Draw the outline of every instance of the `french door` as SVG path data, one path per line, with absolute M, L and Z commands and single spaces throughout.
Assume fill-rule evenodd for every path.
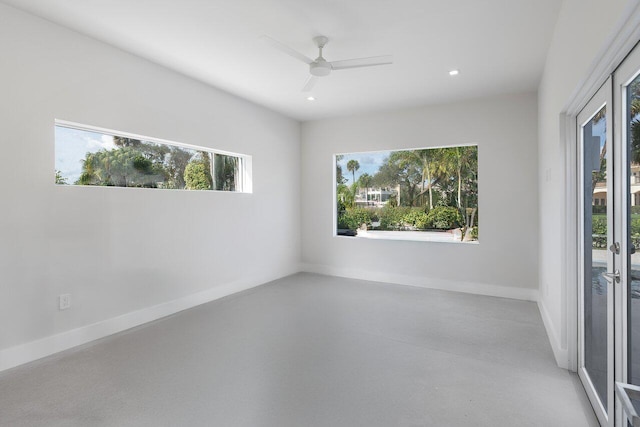
M 578 372 L 601 425 L 612 425 L 614 406 L 614 286 L 616 281 L 615 246 L 612 252 L 609 247 L 614 238 L 614 219 L 615 211 L 613 170 L 614 156 L 612 133 L 612 115 L 611 78 L 609 78 L 580 113 L 577 118 L 578 153 L 580 176 L 579 210 L 582 214 L 580 225 L 579 299 L 580 303 Z
M 627 422 L 615 393 L 615 382 L 640 385 L 640 49 L 636 48 L 607 80 L 577 117 L 579 189 L 579 288 L 578 373 L 601 425 L 613 427 L 626 427 Z

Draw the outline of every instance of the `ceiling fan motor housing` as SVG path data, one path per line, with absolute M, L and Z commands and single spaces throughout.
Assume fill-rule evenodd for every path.
M 332 69 L 331 64 L 323 59 L 319 58 L 310 64 L 310 72 L 312 75 L 320 77 L 329 75 Z

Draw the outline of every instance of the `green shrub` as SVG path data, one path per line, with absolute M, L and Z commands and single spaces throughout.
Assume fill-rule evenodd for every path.
M 640 236 L 640 218 L 632 218 L 631 221 L 630 228 L 630 232 L 631 236 Z
M 593 216 L 592 219 L 592 248 L 605 248 L 607 241 L 607 220 L 605 216 Z
M 380 221 L 381 209 L 379 208 L 375 208 L 373 209 L 369 208 L 370 218 L 372 222 L 376 222 Z
M 471 236 L 474 240 L 478 240 L 478 227 L 476 226 L 474 226 L 471 231 Z
M 428 218 L 426 213 L 420 208 L 411 208 L 408 212 L 403 215 L 402 220 L 403 224 L 406 225 L 415 227 L 419 229 L 423 229 L 427 227 L 428 222 Z
M 371 225 L 371 219 L 369 210 L 358 207 L 354 208 L 348 208 L 338 215 L 338 229 L 355 229 L 359 228 L 362 224 L 366 224 L 369 228 Z
M 342 215 L 345 211 L 346 210 L 346 206 L 344 202 L 340 200 L 337 200 L 337 210 L 338 216 Z
M 594 216 L 592 219 L 592 246 L 595 248 L 606 248 L 607 244 L 607 220 L 606 216 Z M 640 218 L 632 218 L 630 224 L 630 236 L 632 244 L 637 247 L 640 247 Z
M 606 237 L 607 231 L 607 221 L 606 217 L 597 216 L 592 218 L 592 234 L 597 235 L 605 235 Z
M 380 211 L 379 218 L 380 216 L 380 228 L 384 230 L 400 230 L 403 226 L 403 218 L 405 214 L 409 211 L 409 208 L 403 207 L 398 207 L 387 205 Z
M 437 206 L 430 210 L 427 216 L 427 224 L 436 229 L 441 229 L 446 230 L 456 228 L 461 226 L 463 222 L 463 219 L 458 209 L 454 207 L 446 206 Z

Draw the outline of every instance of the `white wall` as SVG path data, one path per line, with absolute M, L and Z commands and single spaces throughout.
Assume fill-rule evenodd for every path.
M 537 214 L 537 99 L 535 94 L 520 94 L 384 113 L 302 123 L 302 207 L 303 263 L 306 270 L 360 278 L 535 300 L 537 292 L 538 223 Z M 335 203 L 333 199 L 333 154 L 337 153 L 437 146 L 458 144 L 479 144 L 479 245 L 468 244 L 374 240 L 333 236 L 333 219 Z
M 217 296 L 249 287 L 298 271 L 300 248 L 300 225 L 299 190 L 300 126 L 297 122 L 86 37 L 0 4 L 0 143 L 1 149 L 0 185 L 0 369 L 46 353 L 69 336 L 56 334 L 123 316 L 115 323 L 93 330 L 90 338 Z M 254 194 L 54 186 L 54 119 L 62 119 L 96 126 L 251 155 L 253 159 Z M 64 312 L 57 309 L 57 295 L 70 292 L 73 306 Z M 81 343 L 86 337 L 76 334 L 66 344 Z M 154 314 L 144 315 L 144 309 L 155 306 Z
M 560 114 L 571 99 L 578 87 L 587 77 L 600 51 L 609 41 L 611 34 L 623 14 L 624 6 L 631 2 L 624 0 L 565 0 L 561 9 L 553 39 L 550 47 L 542 80 L 539 89 L 539 133 L 538 152 L 539 160 L 538 171 L 540 234 L 539 272 L 541 297 L 540 306 L 558 365 L 568 367 L 568 344 L 567 291 L 563 278 L 564 193 L 564 142 L 560 138 Z

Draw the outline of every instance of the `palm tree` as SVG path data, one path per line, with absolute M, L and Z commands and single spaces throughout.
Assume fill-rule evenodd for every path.
M 369 202 L 368 201 L 368 189 L 371 185 L 373 180 L 373 177 L 367 173 L 363 173 L 359 178 L 359 185 L 365 189 L 365 201 Z
M 352 172 L 353 179 L 352 181 L 354 185 L 356 183 L 355 178 L 355 171 L 357 171 L 358 170 L 360 166 L 358 161 L 356 160 L 349 160 L 347 164 L 347 170 L 351 172 Z
M 470 179 L 473 181 L 477 180 L 477 146 L 460 146 L 452 148 L 450 153 L 453 167 L 456 175 L 457 187 L 457 206 L 464 220 L 464 224 L 461 228 L 461 239 L 463 242 L 474 225 L 475 216 L 477 211 L 477 206 L 467 206 L 469 200 L 467 199 L 463 204 L 462 193 L 463 180 Z
M 95 185 L 96 181 L 100 179 L 97 169 L 96 160 L 96 155 L 93 153 L 87 153 L 85 157 L 82 161 L 82 172 L 76 183 L 80 185 Z
M 419 150 L 407 151 L 407 155 L 411 157 L 421 171 L 422 178 L 421 183 L 421 190 L 420 195 L 424 197 L 425 190 L 429 192 L 429 209 L 433 209 L 433 193 L 432 191 L 434 162 L 437 162 L 437 158 L 440 153 L 439 149 L 423 149 Z
M 455 161 L 455 167 L 457 178 L 457 204 L 459 209 L 462 209 L 462 190 L 463 172 L 472 170 L 473 163 L 477 161 L 477 146 L 464 146 L 462 147 L 456 147 L 453 149 L 453 153 Z
M 63 176 L 61 171 L 59 170 L 55 170 L 55 183 L 58 184 L 63 185 L 67 185 L 68 183 L 67 178 Z
M 640 163 L 640 120 L 637 118 L 640 113 L 640 79 L 636 78 L 629 86 L 628 90 L 631 95 L 631 100 L 629 108 L 629 115 L 631 134 L 631 158 L 633 163 Z
M 343 176 L 343 172 L 342 167 L 339 162 L 344 158 L 344 155 L 337 155 L 335 156 L 336 160 L 336 183 L 339 184 L 343 184 L 346 180 Z

